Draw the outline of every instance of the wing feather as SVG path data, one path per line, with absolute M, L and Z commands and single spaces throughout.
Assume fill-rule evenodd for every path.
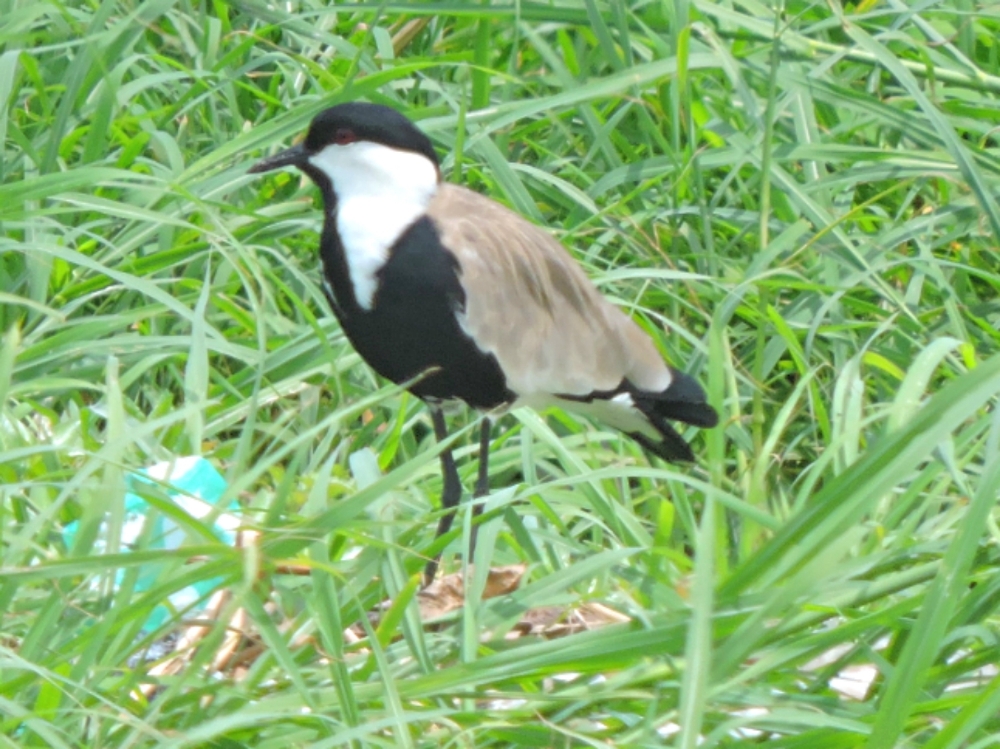
M 446 246 L 457 255 L 466 296 L 465 310 L 460 312 L 460 323 L 481 349 L 496 356 L 508 381 L 508 387 L 526 402 L 560 394 L 579 396 L 614 389 L 626 378 L 639 388 L 659 393 L 671 385 L 671 372 L 646 334 L 619 309 L 606 300 L 568 253 L 554 238 L 502 205 L 464 188 L 448 184 L 441 186 L 429 205 L 428 214 L 437 227 Z

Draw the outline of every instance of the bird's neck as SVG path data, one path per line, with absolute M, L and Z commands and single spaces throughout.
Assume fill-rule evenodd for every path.
M 349 283 L 335 283 L 333 291 L 339 306 L 356 306 L 362 310 L 370 310 L 375 302 L 378 284 L 378 273 L 388 260 L 392 248 L 409 227 L 424 214 L 439 185 L 439 173 L 436 165 L 422 155 L 368 143 L 360 143 L 338 149 L 325 161 L 322 154 L 312 160 L 313 166 L 323 171 L 330 182 L 335 198 L 328 202 L 324 230 L 324 253 L 339 253 L 342 258 L 324 257 L 324 265 L 331 276 L 346 273 Z M 341 298 L 349 291 L 351 300 Z

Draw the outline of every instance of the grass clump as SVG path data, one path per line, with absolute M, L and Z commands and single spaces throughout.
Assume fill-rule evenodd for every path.
M 757 738 L 776 746 L 989 746 L 1000 727 L 997 626 L 1000 466 L 1000 303 L 997 19 L 986 8 L 958 0 L 921 8 L 892 4 L 539 3 L 207 4 L 142 2 L 16 4 L 0 15 L 0 223 L 0 544 L 0 735 L 9 746 L 439 746 L 729 745 Z M 653 465 L 632 442 L 564 414 L 514 413 L 493 448 L 493 497 L 480 536 L 481 561 L 529 566 L 525 584 L 511 595 L 482 600 L 482 578 L 474 578 L 467 607 L 439 629 L 424 629 L 416 612 L 417 575 L 431 547 L 440 482 L 427 413 L 411 396 L 376 380 L 347 344 L 324 306 L 315 251 L 319 218 L 313 188 L 291 173 L 254 181 L 244 173 L 256 155 L 289 143 L 324 106 L 358 97 L 398 107 L 418 121 L 439 147 L 447 177 L 488 193 L 554 229 L 607 294 L 634 314 L 668 358 L 705 382 L 725 426 L 696 437 L 699 467 Z M 224 474 L 242 522 L 259 540 L 235 549 L 177 508 L 162 487 L 142 490 L 155 512 L 178 519 L 190 542 L 180 550 L 114 550 L 128 523 L 123 504 L 135 470 L 188 455 L 203 455 Z M 178 669 L 165 672 L 142 654 L 199 611 L 181 608 L 155 629 L 145 625 L 161 600 L 201 580 L 230 593 Z M 504 638 L 527 610 L 599 601 L 631 620 L 560 639 Z M 470 484 L 475 473 L 474 416 L 457 417 L 460 467 Z M 253 640 L 233 647 L 256 656 L 218 666 L 232 621 Z M 388 597 L 394 601 L 375 625 L 366 613 Z M 148 563 L 157 571 L 153 588 L 136 585 Z M 457 550 L 468 525 L 446 542 Z

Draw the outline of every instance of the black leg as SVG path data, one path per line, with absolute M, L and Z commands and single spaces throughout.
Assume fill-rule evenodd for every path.
M 479 454 L 479 463 L 478 476 L 473 495 L 474 500 L 489 496 L 489 456 L 491 423 L 488 417 L 483 417 L 481 423 Z M 472 560 L 476 546 L 478 526 L 474 524 L 471 530 L 468 560 Z M 484 502 L 474 502 L 473 509 L 473 520 L 483 512 Z
M 440 459 L 443 478 L 443 489 L 441 499 L 442 508 L 445 512 L 440 519 L 435 539 L 439 538 L 449 531 L 454 520 L 456 509 L 460 501 L 462 492 L 460 480 L 451 449 L 446 449 L 440 455 Z M 435 435 L 439 443 L 447 438 L 447 430 L 443 413 L 439 408 L 431 407 L 431 413 Z M 424 575 L 425 584 L 429 585 L 434 579 L 438 566 L 440 554 L 426 564 Z
M 491 420 L 487 417 L 483 417 L 481 423 L 481 427 L 479 453 L 479 467 L 477 481 L 473 496 L 476 498 L 486 497 L 489 493 L 489 452 L 491 437 Z M 478 512 L 481 512 L 481 506 L 477 505 Z

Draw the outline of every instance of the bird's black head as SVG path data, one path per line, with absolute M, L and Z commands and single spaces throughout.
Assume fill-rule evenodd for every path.
M 363 102 L 351 102 L 332 107 L 318 114 L 312 121 L 305 141 L 306 149 L 316 153 L 332 143 L 340 144 L 356 141 L 369 141 L 401 150 L 420 153 L 438 166 L 438 158 L 429 138 L 403 115 L 391 107 Z
M 346 145 L 359 142 L 370 142 L 400 151 L 418 154 L 429 160 L 436 169 L 439 165 L 438 157 L 429 138 L 402 114 L 389 106 L 360 102 L 349 102 L 329 108 L 318 114 L 312 121 L 305 140 L 300 144 L 259 162 L 250 168 L 251 173 L 265 172 L 286 166 L 296 166 L 307 170 L 309 159 L 331 145 Z

